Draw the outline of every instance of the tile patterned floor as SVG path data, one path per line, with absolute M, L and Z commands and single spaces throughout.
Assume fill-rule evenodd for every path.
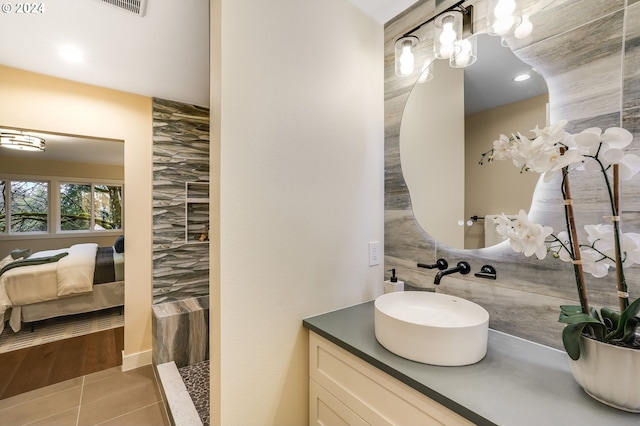
M 113 368 L 63 382 L 5 399 L 0 401 L 0 423 L 8 425 L 69 426 L 101 425 L 126 426 L 161 426 L 169 424 L 151 365 L 124 372 L 118 367 Z
M 209 360 L 200 363 L 179 368 L 178 370 L 185 384 L 187 390 L 203 423 L 203 426 L 209 426 L 210 422 L 210 403 L 209 380 L 210 376 L 209 365 Z

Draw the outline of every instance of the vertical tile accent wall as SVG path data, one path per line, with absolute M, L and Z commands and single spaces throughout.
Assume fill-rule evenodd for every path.
M 153 304 L 209 295 L 209 273 L 208 244 L 202 243 L 195 239 L 186 240 L 185 235 L 186 194 L 185 187 L 186 182 L 209 182 L 209 109 L 155 98 L 153 102 L 153 296 Z
M 444 278 L 437 291 L 456 295 L 478 302 L 490 312 L 492 328 L 557 348 L 562 348 L 560 334 L 563 326 L 557 322 L 559 304 L 577 304 L 572 267 L 549 256 L 542 261 L 513 253 L 507 245 L 477 250 L 460 250 L 447 247 L 434 240 L 415 221 L 411 208 L 411 197 L 403 178 L 399 152 L 399 134 L 403 108 L 414 82 L 394 75 L 394 41 L 404 33 L 450 5 L 449 0 L 423 0 L 385 24 L 385 270 L 395 268 L 399 277 L 410 285 L 433 288 L 434 271 L 416 268 L 416 262 L 433 262 L 442 256 L 452 264 L 464 259 L 472 264 L 472 273 L 465 276 L 451 276 Z M 526 40 L 509 40 L 510 46 L 521 59 L 540 70 L 549 85 L 551 122 L 569 119 L 568 132 L 578 132 L 589 127 L 623 126 L 634 134 L 635 140 L 628 152 L 640 151 L 640 3 L 635 0 L 542 0 L 523 0 L 525 13 L 530 13 L 535 32 Z M 561 229 L 563 225 L 561 198 L 558 181 L 538 185 L 531 212 L 536 221 Z M 599 223 L 606 212 L 605 195 L 595 191 L 594 179 L 572 180 L 572 192 L 575 199 L 580 199 L 578 223 Z M 622 185 L 623 232 L 640 232 L 640 177 Z M 611 272 L 608 279 L 586 277 L 592 305 L 616 307 L 614 276 Z M 471 0 L 475 7 L 475 32 L 485 32 L 486 0 Z M 627 271 L 627 280 L 632 297 L 640 297 L 640 268 L 634 267 Z M 484 264 L 494 265 L 499 273 L 496 281 L 483 280 L 472 276 Z M 435 184 L 447 184 L 444 176 Z
M 189 203 L 189 214 L 186 201 L 187 196 L 186 187 L 187 182 L 209 183 L 209 110 L 205 108 L 156 98 L 153 102 L 153 312 L 152 332 L 153 336 L 153 361 L 155 365 L 173 361 L 180 367 L 208 360 L 209 264 L 209 244 L 198 240 L 199 231 L 191 229 L 186 233 L 187 213 L 194 227 L 201 227 L 206 231 L 209 206 L 200 202 L 206 195 L 202 185 L 196 185 L 189 197 L 195 197 L 195 203 Z

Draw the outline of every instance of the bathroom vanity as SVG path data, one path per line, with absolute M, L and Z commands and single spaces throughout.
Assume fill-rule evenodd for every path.
M 583 391 L 573 378 L 564 352 L 499 332 L 490 329 L 487 354 L 484 359 L 473 365 L 454 367 L 439 367 L 411 361 L 392 354 L 377 342 L 374 333 L 374 301 L 305 319 L 303 324 L 309 330 L 310 388 L 310 424 L 338 424 L 361 425 L 369 424 L 522 425 L 612 424 L 621 425 L 640 425 L 640 414 L 628 413 L 611 408 L 594 400 Z

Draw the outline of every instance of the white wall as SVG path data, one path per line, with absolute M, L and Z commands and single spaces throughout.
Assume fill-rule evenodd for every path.
M 216 164 L 216 151 L 220 149 L 220 272 L 212 270 L 212 293 L 212 423 L 228 425 L 300 425 L 308 422 L 308 364 L 307 335 L 301 320 L 306 317 L 369 300 L 382 292 L 383 266 L 368 267 L 368 241 L 383 241 L 383 29 L 346 0 L 303 2 L 296 0 L 216 0 L 212 2 L 212 25 L 221 20 L 221 31 L 212 28 L 212 120 L 221 119 L 219 134 L 212 124 L 212 166 Z M 215 246 L 212 251 L 212 266 L 217 263 Z

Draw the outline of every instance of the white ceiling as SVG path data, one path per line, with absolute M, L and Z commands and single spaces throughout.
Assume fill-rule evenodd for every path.
M 14 13 L 3 13 L 0 28 L 0 64 L 75 81 L 137 94 L 205 106 L 209 106 L 209 0 L 147 0 L 145 17 L 140 16 L 99 0 L 56 0 L 42 3 L 45 10 L 41 13 L 26 14 Z M 413 4 L 417 0 L 349 0 L 379 23 L 383 23 Z M 58 50 L 65 45 L 75 46 L 83 52 L 84 60 L 79 63 L 69 63 L 60 57 Z
M 155 97 L 203 106 L 209 106 L 209 0 L 147 0 L 146 12 L 143 17 L 99 0 L 55 0 L 36 3 L 44 6 L 42 13 L 24 14 L 16 13 L 16 2 L 5 2 L 14 7 L 11 13 L 0 13 L 0 64 L 69 80 L 151 97 Z M 0 155 L 37 155 L 41 158 L 77 160 L 94 163 L 123 164 L 121 147 L 110 141 L 96 141 L 49 134 L 43 136 L 47 141 L 46 153 L 18 152 L 0 148 Z M 349 0 L 382 25 L 417 0 Z M 70 45 L 80 49 L 85 59 L 78 63 L 71 63 L 60 57 L 59 48 Z M 101 152 L 99 158 L 91 153 Z
M 27 14 L 1 13 L 0 30 L 0 64 L 66 79 L 121 91 L 204 106 L 209 105 L 209 0 L 147 0 L 146 15 L 142 17 L 99 0 L 57 0 L 43 3 L 45 10 L 41 13 Z M 383 24 L 419 0 L 348 0 L 378 23 Z M 58 50 L 64 45 L 76 46 L 84 53 L 84 61 L 71 64 L 60 57 Z M 76 156 L 82 151 L 76 148 L 72 154 L 56 147 L 61 141 L 48 134 L 47 150 L 55 157 Z M 88 152 L 82 154 L 85 161 L 90 157 Z M 113 142 L 96 142 L 107 143 L 113 149 Z M 68 137 L 65 146 L 71 146 Z
M 42 2 L 45 8 L 43 13 L 25 14 L 14 13 L 2 13 L 0 28 L 0 64 L 71 80 L 132 93 L 206 106 L 209 102 L 209 0 L 147 0 L 146 15 L 142 17 L 99 0 L 55 0 Z M 70 64 L 60 57 L 58 49 L 66 45 L 76 46 L 84 53 L 84 61 Z M 18 2 L 6 2 L 11 5 Z

